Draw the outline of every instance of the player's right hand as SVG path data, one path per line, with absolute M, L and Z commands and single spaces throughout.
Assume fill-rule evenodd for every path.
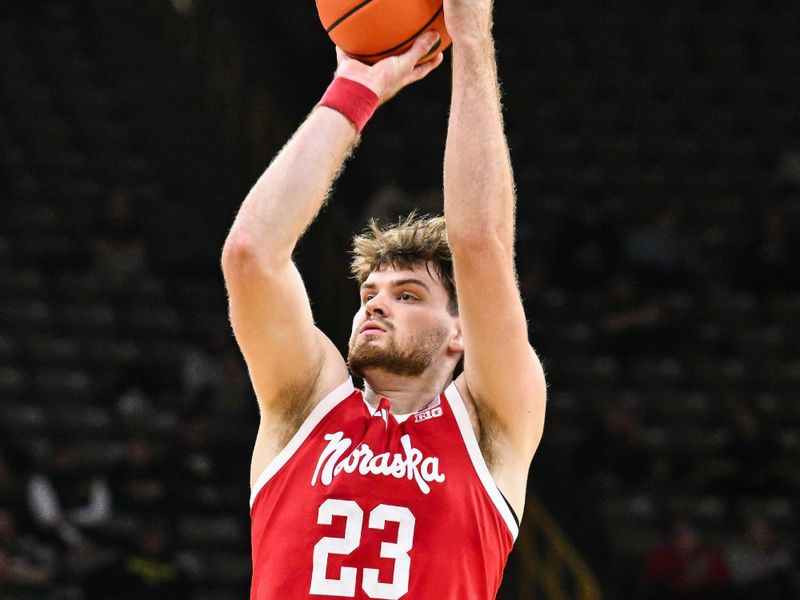
M 378 95 L 381 104 L 387 101 L 404 87 L 414 82 L 421 80 L 442 63 L 443 59 L 443 53 L 439 51 L 432 59 L 420 64 L 416 64 L 427 55 L 439 40 L 439 35 L 435 32 L 426 32 L 418 37 L 410 48 L 402 54 L 385 58 L 372 65 L 368 65 L 348 56 L 342 49 L 336 48 L 338 66 L 335 75 L 347 78 L 367 86 Z

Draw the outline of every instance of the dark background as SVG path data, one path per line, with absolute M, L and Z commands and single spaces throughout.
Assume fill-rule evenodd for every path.
M 800 438 L 800 343 L 800 273 L 795 265 L 800 252 L 800 7 L 792 0 L 681 2 L 582 1 L 497 3 L 495 30 L 507 132 L 518 188 L 517 266 L 533 344 L 545 363 L 550 389 L 545 436 L 531 470 L 530 491 L 539 497 L 598 578 L 607 598 L 796 598 Z M 321 96 L 335 67 L 335 55 L 310 3 L 163 0 L 71 2 L 4 3 L 0 14 L 0 598 L 244 597 L 250 576 L 246 475 L 258 417 L 241 360 L 229 330 L 218 258 L 227 229 L 250 186 Z M 393 219 L 415 207 L 438 212 L 449 94 L 449 61 L 378 111 L 322 214 L 296 252 L 319 324 L 343 349 L 358 296 L 346 269 L 349 240 L 373 214 Z M 500 598 L 547 597 L 516 585 L 521 562 L 515 553 Z M 47 497 L 61 506 L 63 519 L 43 517 Z M 74 510 L 93 505 L 97 514 L 81 515 Z M 50 481 L 49 495 L 33 484 Z

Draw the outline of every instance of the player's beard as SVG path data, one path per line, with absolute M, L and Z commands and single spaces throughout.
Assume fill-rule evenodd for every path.
M 358 376 L 363 378 L 366 369 L 380 369 L 388 373 L 403 376 L 417 376 L 423 373 L 430 365 L 434 357 L 439 351 L 447 336 L 447 331 L 443 328 L 437 328 L 412 337 L 405 348 L 400 348 L 392 333 L 381 334 L 388 337 L 388 342 L 383 344 L 373 342 L 366 336 L 357 335 L 351 338 L 349 345 L 348 362 L 350 369 Z

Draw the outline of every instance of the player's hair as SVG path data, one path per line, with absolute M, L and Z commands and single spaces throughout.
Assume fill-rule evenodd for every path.
M 383 267 L 408 268 L 420 263 L 425 265 L 431 275 L 435 275 L 448 293 L 449 301 L 448 310 L 454 315 L 458 314 L 458 308 L 451 252 L 448 244 L 444 217 L 438 216 L 420 215 L 413 212 L 406 217 L 398 219 L 397 223 L 383 226 L 373 217 L 362 234 L 354 236 L 351 266 L 351 272 L 360 285 L 366 280 L 370 273 Z

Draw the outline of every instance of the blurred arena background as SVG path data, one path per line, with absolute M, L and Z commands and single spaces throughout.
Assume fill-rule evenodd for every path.
M 517 0 L 496 3 L 496 33 L 509 139 L 518 183 L 518 265 L 533 340 L 549 374 L 550 400 L 544 439 L 531 470 L 529 509 L 499 599 L 729 598 L 767 600 L 800 598 L 797 551 L 800 490 L 800 5 L 794 0 L 649 1 Z M 247 597 L 250 572 L 247 475 L 258 413 L 230 330 L 218 257 L 226 231 L 250 185 L 321 95 L 334 69 L 334 51 L 317 21 L 313 3 L 248 0 L 46 0 L 2 3 L 0 21 L 0 599 L 180 598 L 222 600 Z M 347 273 L 348 239 L 371 216 L 440 209 L 441 164 L 449 98 L 448 63 L 379 111 L 311 235 L 302 242 L 297 254 L 320 326 L 343 348 L 358 298 Z

